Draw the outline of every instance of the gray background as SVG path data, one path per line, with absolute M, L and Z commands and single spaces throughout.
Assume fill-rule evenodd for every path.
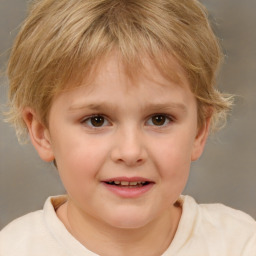
M 226 56 L 219 80 L 219 86 L 221 90 L 238 95 L 234 109 L 226 127 L 221 131 L 210 138 L 208 142 L 204 153 L 200 160 L 193 164 L 189 181 L 184 193 L 193 195 L 200 203 L 208 203 L 221 202 L 227 205 L 244 211 L 256 218 L 256 134 L 256 120 L 255 116 L 256 110 L 256 88 L 255 84 L 256 78 L 256 17 L 255 13 L 256 7 L 256 0 L 204 0 L 214 23 L 214 29 L 219 37 Z M 42 208 L 44 201 L 48 196 L 64 193 L 64 189 L 61 184 L 57 172 L 51 165 L 41 161 L 31 145 L 22 146 L 18 144 L 13 128 L 0 120 L 0 228 L 15 218 L 28 212 Z M 8 57 L 9 49 L 16 34 L 20 23 L 26 15 L 26 0 L 0 0 L 0 64 L 3 69 Z M 6 102 L 7 86 L 6 78 L 1 78 L 0 102 L 1 106 Z

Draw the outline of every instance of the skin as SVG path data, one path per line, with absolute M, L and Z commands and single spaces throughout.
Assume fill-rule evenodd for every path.
M 185 187 L 189 173 L 191 161 L 197 160 L 202 153 L 209 129 L 209 119 L 199 130 L 197 126 L 197 106 L 195 97 L 189 88 L 189 84 L 183 71 L 174 59 L 172 69 L 181 75 L 180 83 L 168 81 L 148 60 L 146 67 L 146 71 L 134 80 L 128 78 L 122 66 L 113 53 L 99 68 L 91 84 L 87 84 L 85 79 L 82 86 L 56 96 L 51 108 L 49 118 L 49 127 L 45 127 L 31 108 L 25 108 L 23 114 L 24 119 L 28 127 L 32 142 L 42 159 L 46 161 L 56 160 L 60 176 L 68 194 L 68 201 L 58 209 L 57 215 L 72 235 L 89 249 L 101 255 L 158 255 L 163 253 L 168 247 L 173 239 L 178 226 L 182 210 L 174 205 Z M 135 197 L 124 197 L 110 191 L 104 182 L 118 177 L 139 177 L 151 181 L 151 187 L 147 192 Z

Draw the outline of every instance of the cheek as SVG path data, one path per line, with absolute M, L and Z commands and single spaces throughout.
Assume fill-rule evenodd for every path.
M 175 138 L 170 138 L 169 140 L 165 140 L 162 144 L 162 146 L 154 149 L 151 149 L 155 151 L 152 153 L 152 157 L 161 177 L 162 181 L 166 184 L 165 188 L 171 193 L 175 193 L 180 194 L 184 188 L 186 184 L 189 174 L 191 162 L 192 142 L 189 138 L 180 137 L 176 136 Z
M 83 139 L 83 136 L 79 136 L 79 139 L 73 136 L 64 140 L 57 140 L 54 146 L 54 150 L 59 173 L 63 182 L 66 187 L 72 183 L 77 184 L 86 182 L 86 181 L 96 177 L 106 157 L 108 150 L 104 147 L 105 143 L 96 142 L 86 138 Z
M 181 192 L 186 184 L 189 175 L 191 160 L 190 162 L 190 157 L 180 154 L 176 152 L 177 151 L 173 152 L 171 150 L 162 155 L 161 167 L 159 169 L 160 174 L 162 177 L 163 181 L 168 183 L 168 189 L 172 189 L 170 190 L 175 191 L 177 190 Z
M 88 194 L 89 190 L 91 195 L 95 182 L 97 182 L 97 175 L 99 171 L 100 167 L 100 159 L 96 155 L 91 152 L 94 150 L 88 150 L 87 147 L 78 147 L 74 150 L 70 149 L 69 152 L 65 152 L 57 161 L 59 174 L 63 184 L 68 194 L 73 198 L 85 198 Z
M 181 170 L 190 166 L 191 160 L 191 156 L 193 149 L 193 141 L 190 137 L 190 136 L 187 137 L 183 134 L 179 135 L 181 136 L 177 135 L 158 142 L 158 145 L 162 145 L 157 147 L 155 143 L 155 145 L 152 149 L 152 156 L 155 156 L 157 162 L 162 165 L 164 166 L 168 166 L 172 169 Z

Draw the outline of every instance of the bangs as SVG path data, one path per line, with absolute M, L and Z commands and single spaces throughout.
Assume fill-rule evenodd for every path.
M 91 15 L 98 15 L 91 18 L 93 22 L 87 25 L 86 18 L 77 16 L 71 21 L 75 24 L 66 23 L 62 23 L 61 31 L 65 31 L 65 36 L 58 37 L 45 45 L 49 49 L 48 60 L 48 64 L 41 68 L 42 74 L 49 74 L 49 78 L 44 77 L 44 80 L 53 81 L 52 84 L 55 94 L 70 86 L 79 86 L 84 77 L 92 77 L 99 64 L 106 60 L 108 56 L 114 52 L 117 53 L 120 63 L 122 63 L 128 76 L 133 79 L 138 75 L 145 71 L 145 59 L 150 60 L 167 77 L 172 80 L 179 81 L 179 75 L 170 69 L 174 57 L 179 61 L 181 59 L 173 49 L 177 48 L 173 43 L 174 38 L 167 23 L 156 30 L 151 23 L 161 23 L 156 20 L 141 19 L 140 15 L 141 11 L 137 9 L 137 4 L 131 5 L 126 4 L 125 1 L 110 1 L 112 9 L 108 6 L 96 5 L 91 10 Z M 144 14 L 145 17 L 150 16 L 150 11 L 143 7 L 148 13 Z M 43 59 L 41 63 L 47 63 Z M 88 16 L 90 16 L 90 11 L 88 11 Z M 52 49 L 57 49 L 55 53 Z
M 147 74 L 147 61 L 152 62 L 166 78 L 179 84 L 181 79 L 185 74 L 192 91 L 199 102 L 199 118 L 204 121 L 202 106 L 206 105 L 212 107 L 214 114 L 224 113 L 231 107 L 231 100 L 221 94 L 214 88 L 217 69 L 222 56 L 218 42 L 208 22 L 207 14 L 204 8 L 197 0 L 97 0 L 93 1 L 81 0 L 36 0 L 31 6 L 29 14 L 22 27 L 13 47 L 8 67 L 8 75 L 10 87 L 9 94 L 9 111 L 7 115 L 8 121 L 14 124 L 18 134 L 26 133 L 26 127 L 21 114 L 25 106 L 33 108 L 42 122 L 47 125 L 47 118 L 54 97 L 63 91 L 75 87 L 80 86 L 84 78 L 92 79 L 100 64 L 104 62 L 110 54 L 116 53 L 129 78 L 134 79 L 141 74 Z M 178 62 L 181 68 L 173 71 L 173 60 Z

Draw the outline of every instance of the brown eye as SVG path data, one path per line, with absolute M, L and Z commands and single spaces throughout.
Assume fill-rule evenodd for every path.
M 152 117 L 152 123 L 155 125 L 160 126 L 164 125 L 165 121 L 166 121 L 166 117 L 161 115 L 160 116 L 156 116 Z
M 104 117 L 100 116 L 94 116 L 96 117 L 92 117 L 91 120 L 91 124 L 96 127 L 101 127 L 104 123 L 105 120 Z
M 97 128 L 102 127 L 110 124 L 109 123 L 104 117 L 105 116 L 98 115 L 94 115 L 96 116 L 92 116 L 82 121 L 83 124 L 85 124 L 90 127 L 95 127 Z
M 171 118 L 166 115 L 162 114 L 163 115 L 155 115 L 153 116 L 147 121 L 147 125 L 154 126 L 165 126 L 169 124 L 172 120 Z

